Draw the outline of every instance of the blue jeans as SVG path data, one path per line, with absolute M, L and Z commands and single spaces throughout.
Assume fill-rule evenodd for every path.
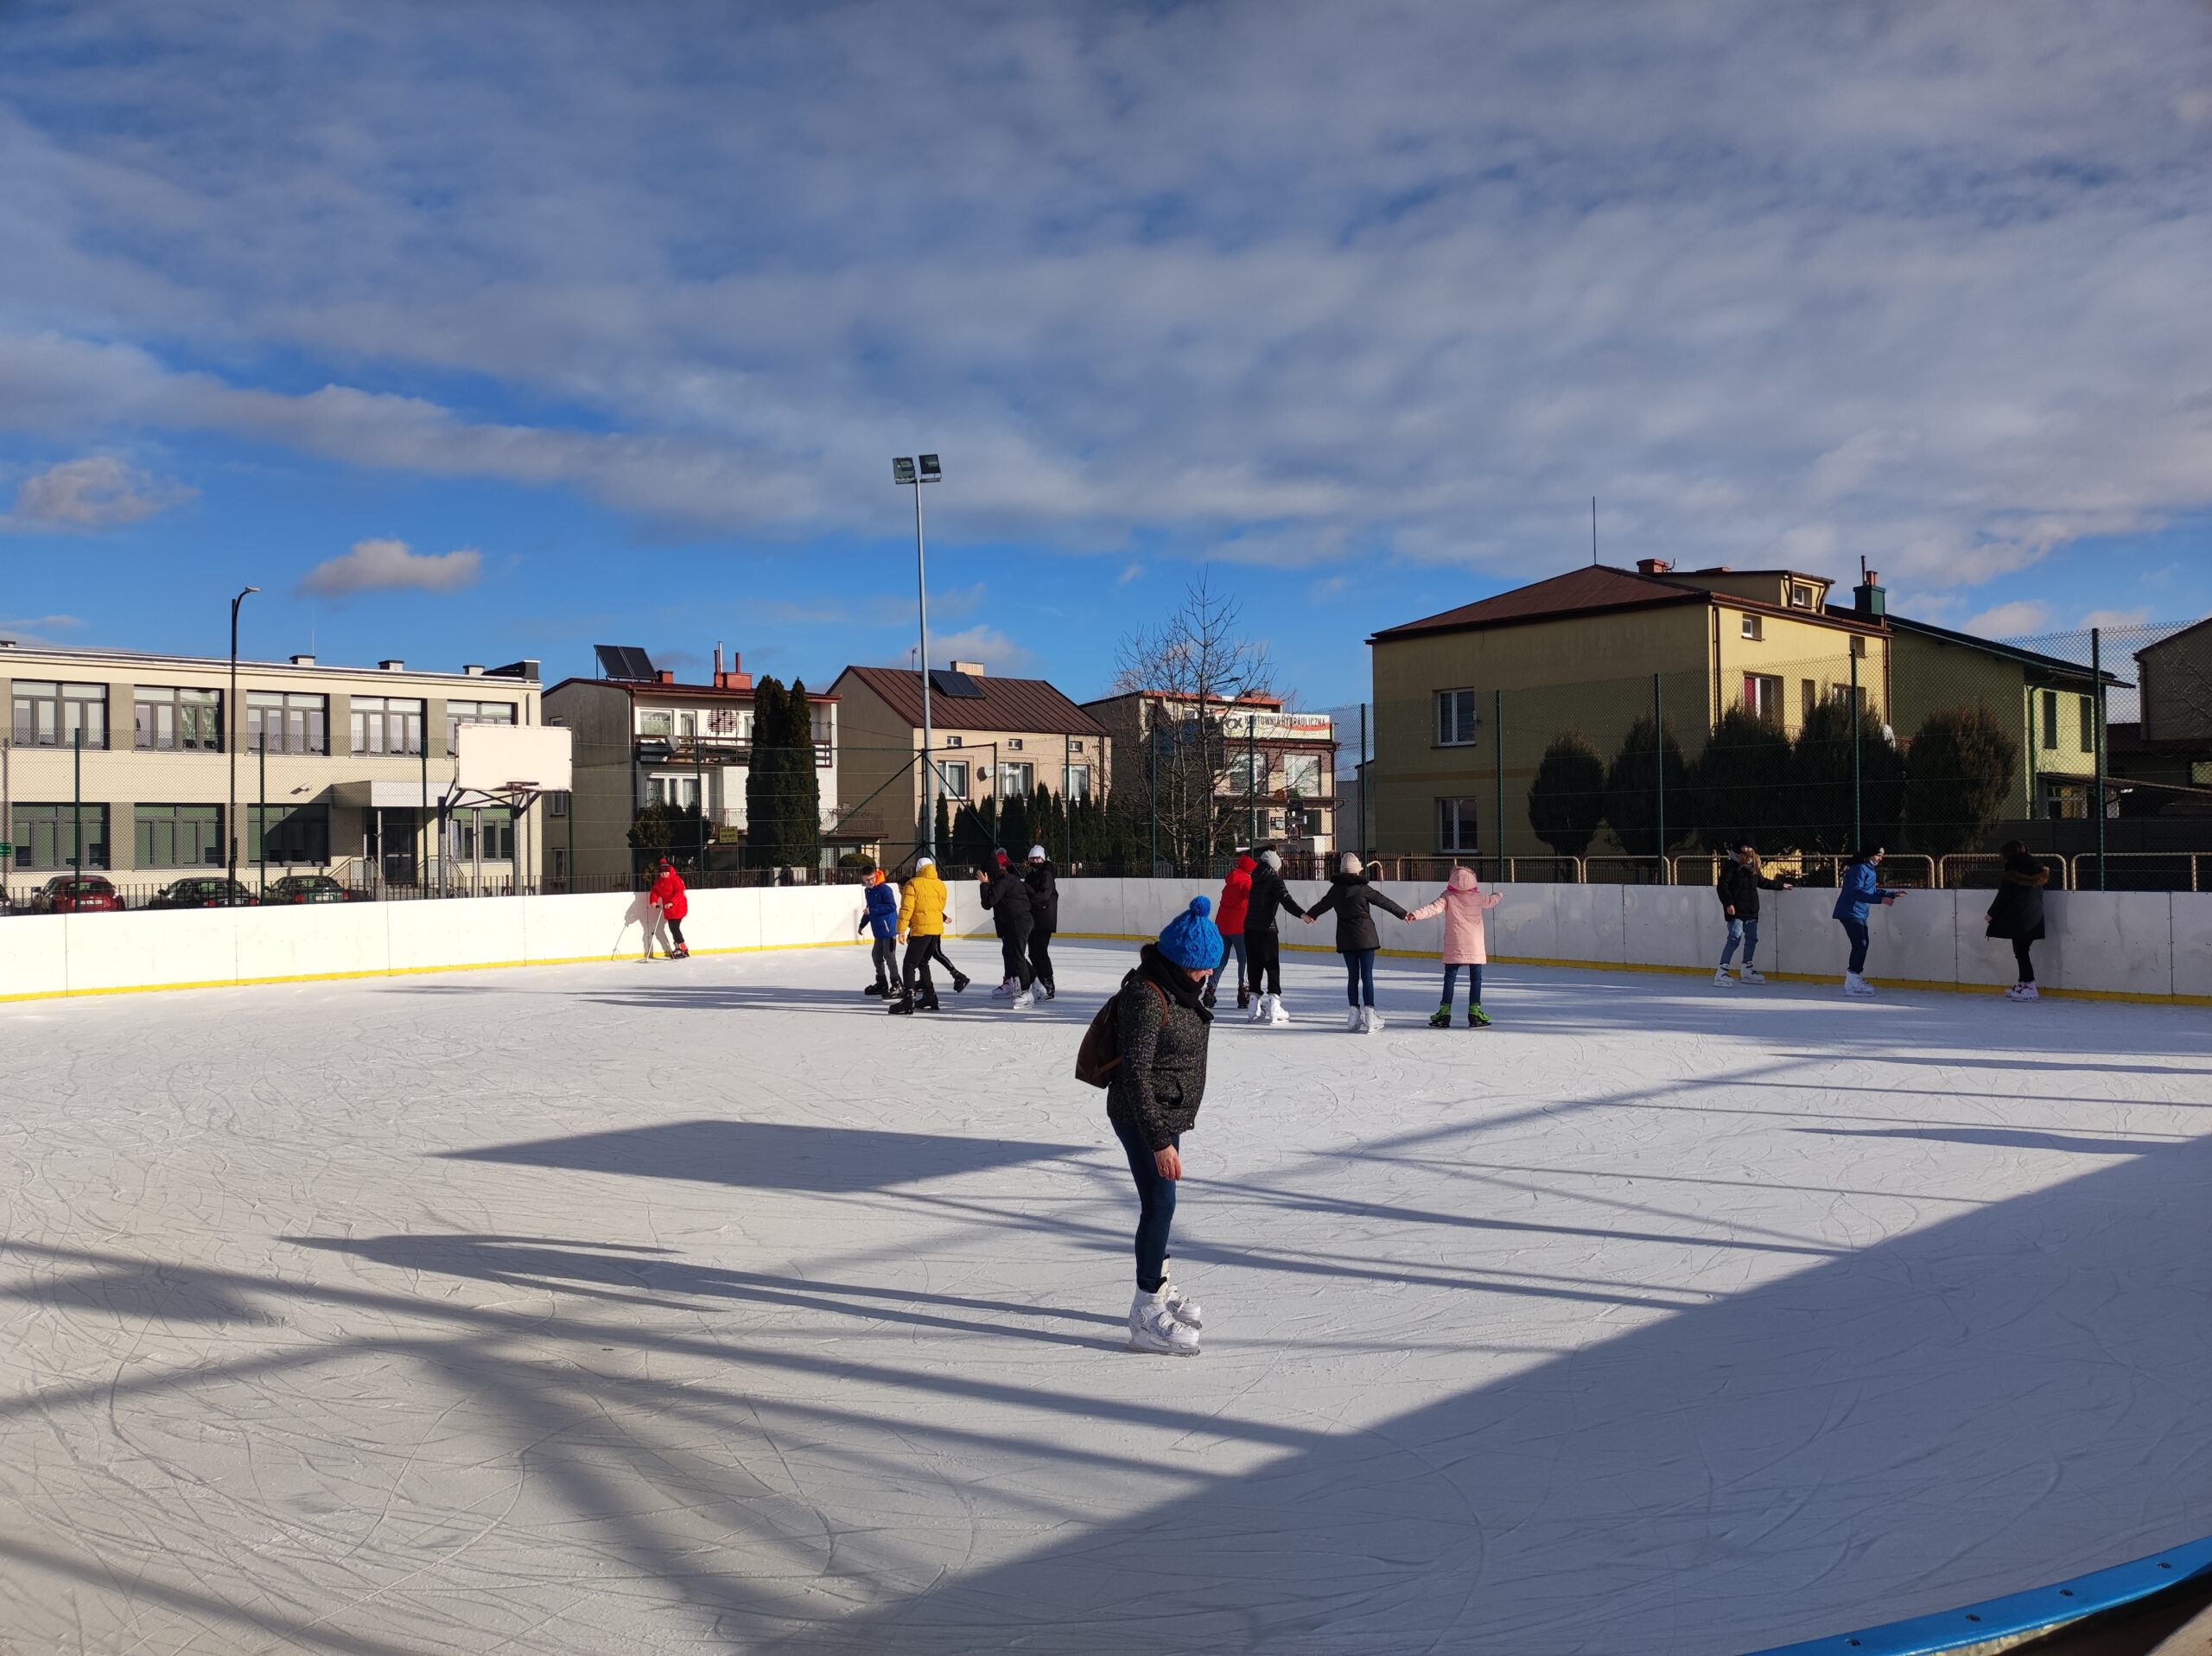
M 1369 949 L 1358 951 L 1346 951 L 1343 954 L 1347 973 L 1347 1003 L 1353 1007 L 1375 1005 L 1374 968 L 1377 950 Z
M 1464 969 L 1470 976 L 1469 1002 L 1471 1006 L 1479 1006 L 1482 997 L 1483 967 L 1479 965 L 1461 965 L 1447 964 L 1444 970 L 1443 1004 L 1448 1009 L 1452 1003 L 1459 974 Z
M 1126 1153 L 1140 1199 L 1141 1211 L 1135 1237 L 1137 1288 L 1145 1292 L 1156 1292 L 1165 1278 L 1169 1236 L 1176 1205 L 1177 1182 L 1160 1175 L 1154 1152 L 1134 1125 L 1115 1119 L 1112 1124 Z M 1170 1141 L 1179 1150 L 1179 1135 Z
M 1233 954 L 1237 963 L 1237 986 L 1240 990 L 1245 990 L 1247 973 L 1247 954 L 1245 936 L 1241 931 L 1224 934 L 1224 947 L 1221 958 L 1215 971 L 1216 986 L 1225 971 L 1230 959 Z
M 1719 958 L 1719 965 L 1726 967 L 1733 958 L 1739 943 L 1743 946 L 1744 965 L 1748 968 L 1752 965 L 1758 941 L 1758 920 L 1755 917 L 1735 916 L 1726 919 L 1726 940 Z
M 1838 922 L 1843 928 L 1851 945 L 1847 969 L 1853 973 L 1863 972 L 1870 943 L 1869 929 L 1866 921 L 1840 917 Z

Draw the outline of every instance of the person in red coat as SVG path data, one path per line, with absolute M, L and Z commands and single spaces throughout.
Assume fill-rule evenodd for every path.
M 682 931 L 682 922 L 688 914 L 688 898 L 686 886 L 671 860 L 664 858 L 648 896 L 658 922 L 664 923 L 672 945 L 668 952 L 671 959 L 686 959 L 690 953 Z M 649 929 L 646 939 L 645 956 L 652 959 L 652 934 Z
M 1243 927 L 1252 887 L 1252 873 L 1257 864 L 1249 854 L 1239 854 L 1227 878 L 1217 906 L 1218 925 L 1224 943 L 1220 961 L 1207 985 L 1204 1003 L 1209 1007 L 1215 1003 L 1216 988 L 1231 955 L 1236 959 L 1238 971 L 1236 1004 L 1241 1010 L 1249 1004 L 1249 990 L 1247 979 L 1247 959 Z

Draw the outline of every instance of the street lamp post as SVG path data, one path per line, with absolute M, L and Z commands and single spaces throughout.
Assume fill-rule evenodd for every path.
M 924 722 L 924 739 L 918 836 L 923 852 L 934 857 L 934 818 L 931 794 L 933 729 L 929 669 L 924 526 L 920 486 L 942 481 L 939 456 L 926 453 L 915 459 L 897 456 L 893 462 L 895 485 L 912 487 L 916 538 L 920 678 Z
M 229 807 L 226 824 L 228 850 L 226 878 L 235 883 L 238 860 L 237 748 L 244 726 L 238 713 L 237 682 L 238 623 L 239 610 L 245 598 L 262 589 L 251 585 L 245 588 L 231 601 L 228 701 L 224 714 L 226 743 L 228 752 Z

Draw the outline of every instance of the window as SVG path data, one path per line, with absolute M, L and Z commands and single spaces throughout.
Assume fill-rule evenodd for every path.
M 2040 692 L 2041 708 L 2040 742 L 2044 748 L 2055 751 L 2058 745 L 2058 693 L 2054 690 L 2045 690 Z
M 1851 640 L 1850 652 L 1852 656 L 1863 659 L 1867 657 L 1867 648 L 1866 639 L 1862 635 L 1853 635 Z
M 1325 812 L 1319 808 L 1307 808 L 1289 813 L 1294 831 L 1307 837 L 1319 837 L 1326 831 Z
M 740 712 L 736 708 L 725 706 L 709 710 L 708 716 L 708 733 L 710 738 L 726 741 L 740 739 L 742 730 Z
M 140 868 L 193 868 L 221 865 L 223 858 L 219 806 L 140 805 L 135 806 L 135 863 Z
M 1755 717 L 1779 724 L 1783 720 L 1783 680 L 1777 675 L 1744 674 L 1742 700 L 1744 710 Z
M 1236 754 L 1230 758 L 1226 784 L 1230 792 L 1240 795 L 1266 791 L 1268 780 L 1268 761 L 1265 755 Z
M 1740 618 L 1740 630 L 1743 640 L 1758 640 L 1763 639 L 1763 617 L 1754 614 L 1745 613 Z
M 1080 739 L 1071 740 L 1069 746 L 1069 751 L 1073 754 L 1082 754 L 1086 751 L 1084 742 Z
M 969 764 L 964 761 L 939 761 L 937 765 L 941 793 L 949 799 L 965 800 L 969 797 Z
M 2096 704 L 2094 697 L 2083 696 L 2078 698 L 2079 746 L 2083 753 L 2094 753 L 2097 745 Z
M 673 716 L 668 710 L 644 710 L 639 713 L 638 729 L 640 737 L 666 741 L 673 735 Z
M 1437 746 L 1466 745 L 1475 741 L 1477 729 L 1476 692 L 1471 689 L 1437 691 Z
M 458 861 L 512 862 L 514 856 L 513 814 L 508 806 L 458 810 L 453 818 L 453 854 Z
M 2199 787 L 2212 787 L 2212 761 L 2203 760 L 2191 760 L 2190 764 L 2190 786 Z
M 570 793 L 566 791 L 555 791 L 547 793 L 548 813 L 554 818 L 567 818 L 570 812 Z
M 670 776 L 652 776 L 647 780 L 649 803 L 688 810 L 697 810 L 700 802 L 699 777 L 694 774 Z
M 813 742 L 819 747 L 827 747 L 834 741 L 834 713 L 831 706 L 825 704 L 815 704 L 810 707 L 810 730 Z
M 1439 800 L 1439 850 L 1448 852 L 1473 851 L 1478 848 L 1478 827 L 1476 799 L 1444 799 Z
M 1818 684 L 1814 678 L 1801 679 L 1801 719 L 1809 719 L 1813 715 L 1818 704 Z
M 246 752 L 264 752 L 264 735 L 267 752 L 301 755 L 322 755 L 327 752 L 326 729 L 327 701 L 325 696 L 288 692 L 248 691 Z
M 108 867 L 106 806 L 88 804 L 79 806 L 67 803 L 14 805 L 11 838 L 16 849 L 16 867 L 27 869 L 104 869 Z M 81 821 L 85 844 L 80 862 L 76 838 L 77 824 Z
M 352 752 L 356 755 L 420 755 L 423 752 L 424 703 L 421 700 L 355 696 L 351 704 Z
M 1308 754 L 1291 754 L 1285 756 L 1283 763 L 1286 789 L 1289 795 L 1297 798 L 1318 797 L 1321 793 L 1321 755 Z
M 464 724 L 493 724 L 512 726 L 517 723 L 517 706 L 511 703 L 448 700 L 446 704 L 448 753 L 457 750 L 457 731 Z
M 140 686 L 134 692 L 134 746 L 141 750 L 217 752 L 222 750 L 222 694 L 219 691 Z
M 1088 799 L 1091 793 L 1091 767 L 1087 765 L 1072 765 L 1065 767 L 1064 780 L 1064 797 L 1070 799 Z
M 677 715 L 677 735 L 681 740 L 696 741 L 699 733 L 698 716 L 696 710 L 683 710 Z
M 1802 583 L 1792 583 L 1789 591 L 1789 603 L 1791 608 L 1809 610 L 1814 607 L 1814 588 Z
M 1024 750 L 1024 742 L 1022 738 L 1009 738 L 1007 745 L 1009 750 L 1017 752 Z
M 963 744 L 962 737 L 957 735 L 944 737 L 944 742 L 945 747 L 955 749 L 961 748 Z
M 245 860 L 257 864 L 327 863 L 330 860 L 328 808 L 320 805 L 285 807 L 253 806 L 241 806 L 247 827 Z
M 1001 762 L 998 768 L 999 792 L 1001 797 L 1012 798 L 1017 795 L 1026 796 L 1033 792 L 1034 767 L 1030 762 Z
M 104 748 L 107 746 L 106 690 L 104 685 L 17 679 L 13 689 L 13 738 L 16 746 L 75 747 L 80 739 L 85 749 Z

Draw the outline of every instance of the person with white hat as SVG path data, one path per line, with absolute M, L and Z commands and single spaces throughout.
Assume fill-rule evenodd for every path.
M 1276 850 L 1268 847 L 1259 853 L 1258 866 L 1251 871 L 1243 926 L 1247 973 L 1253 993 L 1249 1021 L 1275 1027 L 1290 1022 L 1282 997 L 1281 945 L 1275 916 L 1283 910 L 1301 917 L 1306 913 L 1290 892 L 1281 875 L 1281 857 Z
M 1023 877 L 1030 890 L 1031 929 L 1027 947 L 1028 959 L 1036 984 L 1048 1000 L 1057 997 L 1050 945 L 1058 924 L 1058 895 L 1055 870 L 1042 844 L 1031 846 Z

